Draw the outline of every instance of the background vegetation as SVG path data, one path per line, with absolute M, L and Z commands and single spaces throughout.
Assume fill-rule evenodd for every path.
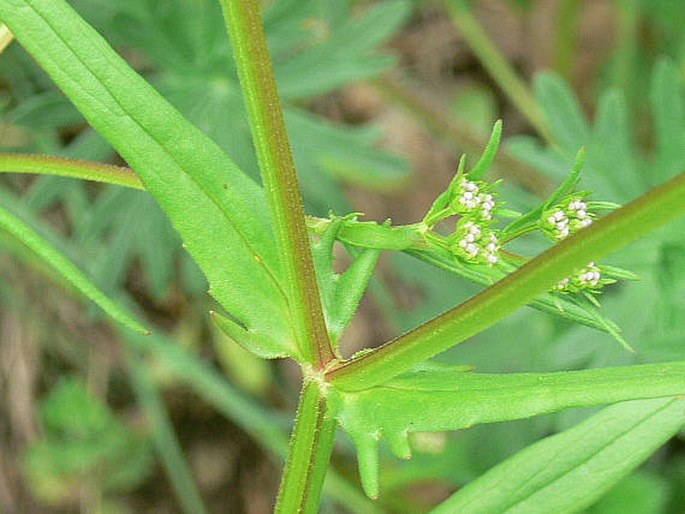
M 495 119 L 505 119 L 505 140 L 494 166 L 507 179 L 506 194 L 511 208 L 529 209 L 566 176 L 580 145 L 588 150 L 582 186 L 606 201 L 626 202 L 685 168 L 685 109 L 683 90 L 685 8 L 678 1 L 472 1 L 470 16 L 454 14 L 461 4 L 426 1 L 279 0 L 265 3 L 265 22 L 308 212 L 320 215 L 362 210 L 372 219 L 409 223 L 419 219 L 453 175 L 459 151 L 480 154 Z M 103 290 L 146 316 L 159 335 L 128 342 L 154 348 L 155 359 L 132 359 L 118 333 L 94 308 L 79 300 L 57 276 L 40 269 L 5 237 L 0 241 L 0 512 L 269 512 L 277 489 L 283 448 L 300 381 L 298 369 L 280 361 L 258 361 L 212 327 L 205 313 L 211 306 L 204 278 L 182 249 L 177 235 L 151 198 L 139 192 L 54 177 L 0 176 L 0 203 L 26 220 L 81 266 Z M 602 311 L 619 325 L 636 354 L 628 353 L 608 335 L 527 308 L 438 358 L 443 362 L 475 365 L 481 371 L 546 371 L 684 359 L 685 226 L 682 221 L 616 254 L 609 262 L 635 271 L 642 280 L 609 288 L 601 297 Z M 242 169 L 259 176 L 219 6 L 214 0 L 75 0 L 71 3 L 170 101 L 229 152 Z M 585 409 L 510 423 L 485 425 L 452 433 L 416 435 L 413 461 L 382 460 L 380 509 L 389 512 L 423 512 L 462 485 L 534 441 L 568 427 L 589 415 Z M 19 45 L 11 44 L 0 56 L 0 144 L 2 151 L 33 152 L 121 163 L 109 145 L 95 133 Z M 481 287 L 400 255 L 382 259 L 381 271 L 342 345 L 347 355 L 374 341 L 380 342 L 471 296 Z M 594 513 L 681 513 L 685 504 L 685 444 L 677 437 L 590 509 Z M 322 505 L 327 512 L 366 511 L 339 487 Z M 357 481 L 351 443 L 337 446 L 338 475 Z M 545 246 L 533 237 L 521 249 L 530 256 Z

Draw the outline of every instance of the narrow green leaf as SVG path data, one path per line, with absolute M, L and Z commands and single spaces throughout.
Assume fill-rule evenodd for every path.
M 459 512 L 474 514 L 508 513 L 545 514 L 552 512 L 560 514 L 579 512 L 593 504 L 602 494 L 633 470 L 685 425 L 685 402 L 681 397 L 627 402 L 609 407 L 578 425 L 559 434 L 547 438 L 526 448 L 469 484 L 431 512 L 431 514 L 448 514 Z
M 146 82 L 128 66 L 94 30 L 63 0 L 1 0 L 0 19 L 10 27 L 18 39 L 41 65 L 88 120 L 124 157 L 171 219 L 189 251 L 209 279 L 212 294 L 222 306 L 247 327 L 267 332 L 281 343 L 285 353 L 298 354 L 291 331 L 286 297 L 281 285 L 280 262 L 269 227 L 269 218 L 263 191 L 236 167 L 234 163 L 204 134 L 188 122 Z
M 339 388 L 349 390 L 361 390 L 384 382 L 417 364 L 483 330 L 549 290 L 560 280 L 588 262 L 596 261 L 674 219 L 685 212 L 685 173 L 656 188 L 554 246 L 470 300 L 386 344 L 355 359 L 351 359 L 330 371 L 327 376 Z
M 331 341 L 335 345 L 352 318 L 367 287 L 380 254 L 380 250 L 368 249 L 353 254 L 354 260 L 342 274 L 335 273 L 334 264 L 334 245 L 344 221 L 342 218 L 336 218 L 328 225 L 319 242 L 315 243 L 312 250 L 317 272 L 324 311 Z
M 424 217 L 424 223 L 431 224 L 435 218 L 439 217 L 440 213 L 447 207 L 453 198 L 455 189 L 459 186 L 459 181 L 464 173 L 466 162 L 466 155 L 462 154 L 454 177 L 450 183 L 447 189 L 440 194 L 433 203 Z
M 367 249 L 357 255 L 352 263 L 342 274 L 337 277 L 332 305 L 334 306 L 333 315 L 330 326 L 331 336 L 334 341 L 338 340 L 352 319 L 362 297 L 367 288 L 380 254 L 379 250 Z
M 0 172 L 33 173 L 69 177 L 106 183 L 138 189 L 145 189 L 140 180 L 133 171 L 127 168 L 95 162 L 40 155 L 5 153 L 0 153 Z
M 570 193 L 577 187 L 580 180 L 580 176 L 585 160 L 585 148 L 581 146 L 576 155 L 573 167 L 570 174 L 545 203 L 544 206 L 549 206 L 554 204 L 561 200 L 565 195 Z
M 481 424 L 520 419 L 574 407 L 586 407 L 628 400 L 653 398 L 685 394 L 685 362 L 670 363 L 564 372 L 496 374 L 464 373 L 452 367 L 429 367 L 401 375 L 388 382 L 370 389 L 353 393 L 339 391 L 339 421 L 358 447 L 360 471 L 365 489 L 371 495 L 377 494 L 377 445 L 381 435 L 389 441 L 392 451 L 400 458 L 410 458 L 408 433 L 454 430 Z
M 564 196 L 575 189 L 580 181 L 580 173 L 585 162 L 585 148 L 581 147 L 576 155 L 576 159 L 568 176 L 552 194 L 549 198 L 539 205 L 538 207 L 518 218 L 505 227 L 504 234 L 509 238 L 514 238 L 518 234 L 537 222 L 545 209 L 561 200 Z
M 147 334 L 148 332 L 138 321 L 108 297 L 82 272 L 71 262 L 47 242 L 29 226 L 20 219 L 0 206 L 0 228 L 18 240 L 43 261 L 62 276 L 79 291 L 94 302 L 116 321 L 140 333 Z
M 498 120 L 494 126 L 488 143 L 481 157 L 472 170 L 468 174 L 469 178 L 473 180 L 480 179 L 483 175 L 491 166 L 495 158 L 500 143 L 502 132 L 502 121 Z

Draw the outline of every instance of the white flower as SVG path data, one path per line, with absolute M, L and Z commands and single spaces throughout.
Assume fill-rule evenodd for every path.
M 552 239 L 557 241 L 564 239 L 579 230 L 592 224 L 594 215 L 587 211 L 588 206 L 579 195 L 585 195 L 588 193 L 578 193 L 557 205 L 544 213 L 541 219 L 540 224 L 541 229 Z
M 489 186 L 486 182 L 480 181 L 472 181 L 462 177 L 451 205 L 455 214 L 460 214 L 464 216 L 473 216 L 485 220 L 492 220 L 494 212 L 497 206 L 495 195 L 488 192 Z
M 471 220 L 462 220 L 458 225 L 454 236 L 456 244 L 452 246 L 455 255 L 469 262 L 487 264 L 491 266 L 497 263 L 499 259 L 498 255 L 499 249 L 498 239 L 494 231 Z
M 614 282 L 610 280 L 603 279 L 601 270 L 594 262 L 590 262 L 587 266 L 577 272 L 571 277 L 565 278 L 557 284 L 556 289 L 562 292 L 578 292 L 584 290 L 596 290 L 600 289 L 607 283 Z

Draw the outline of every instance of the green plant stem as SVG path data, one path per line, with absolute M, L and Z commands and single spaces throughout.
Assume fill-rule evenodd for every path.
M 562 279 L 590 261 L 595 261 L 620 248 L 685 213 L 685 172 L 666 183 L 659 186 L 532 259 L 516 271 L 473 298 L 370 352 L 334 367 L 327 375 L 327 379 L 341 390 L 362 390 L 384 382 L 417 364 L 482 331 L 549 290 Z
M 280 101 L 265 37 L 257 0 L 221 0 L 241 83 L 263 180 L 271 208 L 278 248 L 281 255 L 287 281 L 290 286 L 290 312 L 298 327 L 301 349 L 307 361 L 318 369 L 322 369 L 336 357 L 327 333 L 309 240 L 304 218 L 304 210 Z
M 144 189 L 143 184 L 134 172 L 128 168 L 116 166 L 95 162 L 42 155 L 9 153 L 0 153 L 0 172 L 48 174 L 94 181 L 123 186 L 138 189 Z
M 487 138 L 482 137 L 472 131 L 469 127 L 450 117 L 442 110 L 423 99 L 416 89 L 393 77 L 388 75 L 370 82 L 374 87 L 389 100 L 403 107 L 431 131 L 445 142 L 449 147 L 458 151 L 465 151 L 478 155 L 487 144 Z M 496 174 L 504 176 L 541 197 L 545 197 L 554 189 L 554 185 L 550 179 L 524 163 L 500 147 L 494 166 Z
M 292 434 L 289 454 L 282 479 L 275 511 L 279 514 L 304 513 L 318 513 L 319 500 L 332 450 L 337 422 L 327 402 L 326 395 L 318 381 L 306 380 L 301 395 L 295 427 Z
M 543 116 L 531 92 L 486 33 L 473 15 L 466 0 L 446 0 L 454 23 L 469 46 L 498 85 L 542 137 L 551 143 L 551 136 Z
M 561 74 L 566 80 L 571 81 L 573 73 L 573 60 L 576 47 L 579 16 L 582 8 L 582 3 L 577 0 L 562 0 L 555 13 L 556 35 L 554 42 L 553 65 L 554 70 Z

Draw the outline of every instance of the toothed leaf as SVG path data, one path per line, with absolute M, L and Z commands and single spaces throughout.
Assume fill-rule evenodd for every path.
M 378 495 L 378 465 L 377 446 L 381 437 L 388 441 L 392 450 L 400 457 L 408 458 L 406 439 L 409 433 L 453 430 L 467 428 L 477 424 L 521 419 L 574 407 L 587 407 L 635 399 L 643 399 L 685 394 L 685 362 L 669 363 L 563 372 L 496 374 L 464 373 L 462 368 L 426 366 L 401 375 L 381 385 L 357 392 L 337 391 L 338 420 L 357 446 L 360 472 L 364 488 L 371 497 Z

